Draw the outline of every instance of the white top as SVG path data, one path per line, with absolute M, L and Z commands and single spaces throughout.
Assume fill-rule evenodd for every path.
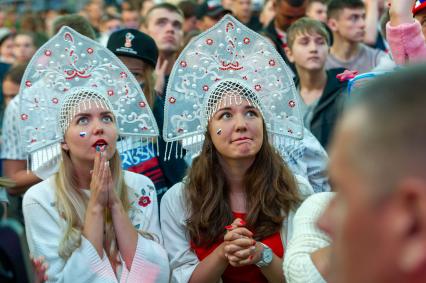
M 293 220 L 293 238 L 289 243 L 285 252 L 283 267 L 286 281 L 292 283 L 321 283 L 325 281 L 314 265 L 311 259 L 311 253 L 319 249 L 331 245 L 331 239 L 323 232 L 316 225 L 319 218 L 334 195 L 334 193 L 328 192 L 324 192 L 315 194 L 306 199 L 297 211 Z
M 199 261 L 197 256 L 190 246 L 190 239 L 186 229 L 187 209 L 183 192 L 184 187 L 182 183 L 177 183 L 166 192 L 161 201 L 160 218 L 164 243 L 170 262 L 171 272 L 171 283 L 177 282 L 181 283 L 188 282 Z M 280 232 L 284 248 L 293 236 L 293 224 L 294 212 L 290 211 L 289 215 L 284 221 L 281 232 Z M 306 179 L 296 176 L 297 182 L 303 199 L 314 193 L 312 188 Z
M 27 239 L 31 254 L 36 257 L 44 256 L 49 266 L 47 270 L 48 282 L 86 282 L 90 283 L 129 282 L 168 282 L 170 271 L 166 252 L 160 244 L 139 235 L 135 255 L 130 270 L 127 270 L 126 265 L 121 258 L 121 270 L 117 278 L 105 252 L 103 258 L 99 257 L 98 253 L 89 240 L 82 236 L 80 245 L 65 262 L 58 254 L 58 248 L 64 234 L 65 222 L 60 216 L 56 208 L 54 175 L 46 180 L 35 185 L 28 190 L 24 196 L 23 203 L 23 210 L 25 221 Z M 129 217 L 137 230 L 142 230 L 155 235 L 161 240 L 161 235 L 158 217 L 158 204 L 155 189 L 152 181 L 142 175 L 124 171 L 124 179 L 129 189 L 129 199 L 131 207 L 129 211 Z

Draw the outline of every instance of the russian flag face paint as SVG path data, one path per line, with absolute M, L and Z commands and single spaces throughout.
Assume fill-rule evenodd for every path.
M 79 133 L 80 137 L 85 137 L 87 134 L 87 132 L 81 132 Z

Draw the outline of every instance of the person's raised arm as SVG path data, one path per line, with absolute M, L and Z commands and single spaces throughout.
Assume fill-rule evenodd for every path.
M 413 23 L 414 21 L 412 13 L 412 8 L 417 0 L 391 0 L 390 2 L 391 4 L 389 12 L 390 14 L 390 25 L 393 26 L 397 26 L 406 23 Z
M 402 64 L 422 62 L 426 60 L 426 44 L 421 24 L 417 21 L 413 19 L 412 8 L 416 1 L 414 0 L 392 0 L 390 10 L 390 20 L 386 27 L 387 38 L 394 61 L 398 64 Z
M 27 170 L 26 160 L 9 160 L 5 159 L 3 162 L 3 170 L 4 176 L 8 177 L 14 181 L 16 185 L 7 189 L 8 193 L 12 195 L 21 195 L 25 193 L 30 187 L 37 183 L 41 181 L 35 174 Z
M 364 0 L 365 5 L 366 9 L 365 28 L 364 44 L 365 43 L 369 45 L 373 47 L 376 43 L 378 34 L 379 10 L 379 5 L 378 7 L 379 0 Z

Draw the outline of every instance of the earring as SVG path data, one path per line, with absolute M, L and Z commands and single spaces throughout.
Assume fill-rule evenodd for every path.
M 220 127 L 216 132 L 217 135 L 221 135 L 222 130 Z

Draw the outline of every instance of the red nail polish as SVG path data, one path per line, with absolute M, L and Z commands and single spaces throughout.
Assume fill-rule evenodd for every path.
M 244 225 L 242 226 L 246 225 L 246 222 L 245 221 L 241 219 L 240 221 L 240 225 Z
M 249 258 L 249 260 L 252 260 L 253 259 L 253 255 L 250 255 Z
M 225 226 L 225 229 L 228 230 L 232 230 L 233 228 L 233 226 L 232 225 L 229 225 Z

